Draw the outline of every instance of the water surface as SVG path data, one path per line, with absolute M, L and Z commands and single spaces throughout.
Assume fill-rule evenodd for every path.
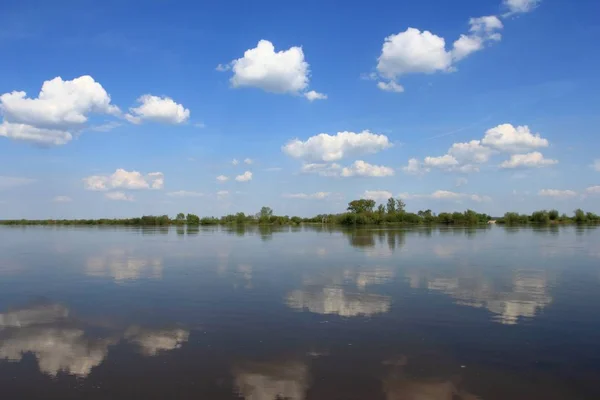
M 167 399 L 328 400 L 575 399 L 600 399 L 600 230 L 582 227 L 454 229 L 373 229 L 345 230 L 312 226 L 300 228 L 170 228 L 0 227 L 0 387 L 6 399 Z

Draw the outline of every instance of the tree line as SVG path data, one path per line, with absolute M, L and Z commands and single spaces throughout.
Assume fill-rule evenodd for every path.
M 376 201 L 371 199 L 360 199 L 349 202 L 345 212 L 336 214 L 321 214 L 307 218 L 275 215 L 270 207 L 262 207 L 257 214 L 247 214 L 240 212 L 219 217 L 207 216 L 203 217 L 193 214 L 178 213 L 175 218 L 171 218 L 167 215 L 155 216 L 143 216 L 139 218 L 114 219 L 40 220 L 0 220 L 0 224 L 5 225 L 108 225 L 143 226 L 193 225 L 217 225 L 240 224 L 278 225 L 298 225 L 302 223 L 311 223 L 353 225 L 405 224 L 410 225 L 426 224 L 469 225 L 487 224 L 491 221 L 501 224 L 515 225 L 532 224 L 600 223 L 600 218 L 597 214 L 579 209 L 575 210 L 573 216 L 561 214 L 556 210 L 548 210 L 535 211 L 531 215 L 508 212 L 502 217 L 494 218 L 489 215 L 469 210 L 462 212 L 443 212 L 436 214 L 429 209 L 413 213 L 405 211 L 406 205 L 401 199 L 389 198 L 386 203 L 377 205 Z

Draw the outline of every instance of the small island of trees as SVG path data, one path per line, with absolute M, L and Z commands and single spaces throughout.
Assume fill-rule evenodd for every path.
M 0 225 L 107 225 L 140 226 L 203 225 L 255 224 L 266 225 L 298 225 L 304 223 L 351 225 L 432 225 L 436 224 L 451 225 L 470 225 L 487 224 L 491 222 L 510 225 L 545 224 L 595 224 L 600 223 L 600 216 L 594 213 L 577 209 L 572 216 L 561 214 L 556 210 L 546 210 L 536 211 L 529 215 L 512 212 L 505 213 L 503 217 L 494 218 L 489 215 L 469 210 L 462 212 L 443 212 L 436 214 L 429 209 L 413 213 L 405 211 L 406 205 L 401 199 L 389 198 L 386 203 L 377 205 L 376 201 L 371 199 L 360 199 L 349 202 L 345 212 L 337 214 L 321 214 L 308 218 L 293 216 L 276 216 L 270 207 L 262 207 L 258 213 L 251 215 L 240 212 L 219 217 L 207 216 L 203 217 L 193 214 L 178 213 L 175 218 L 171 218 L 167 215 L 155 216 L 144 216 L 137 218 L 113 219 L 95 219 L 57 220 L 53 219 L 41 220 L 29 220 L 25 219 L 11 220 L 0 220 Z

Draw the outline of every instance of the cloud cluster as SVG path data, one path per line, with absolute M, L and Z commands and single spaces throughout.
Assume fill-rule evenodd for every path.
M 305 60 L 304 52 L 301 47 L 293 46 L 286 50 L 276 51 L 273 43 L 267 40 L 260 40 L 255 48 L 246 50 L 243 57 L 235 60 L 226 65 L 217 65 L 217 71 L 233 71 L 233 76 L 229 79 L 233 88 L 248 87 L 255 87 L 271 93 L 284 94 L 301 94 L 310 101 L 327 98 L 327 96 L 314 90 L 306 91 L 309 85 L 310 77 L 310 66 Z
M 393 198 L 394 197 L 392 193 L 388 191 L 381 191 L 383 190 L 375 191 L 371 191 L 367 190 L 363 193 L 362 198 L 367 199 L 369 199 L 381 202 L 387 201 L 389 198 Z
M 95 191 L 105 191 L 113 189 L 143 190 L 146 189 L 162 189 L 164 185 L 164 174 L 160 172 L 154 172 L 144 175 L 137 171 L 127 171 L 123 169 L 117 169 L 112 175 L 96 175 L 87 177 L 83 179 L 85 189 Z M 115 193 L 114 197 L 119 197 Z
M 301 159 L 308 161 L 320 161 L 329 162 L 341 160 L 346 157 L 365 154 L 372 154 L 393 147 L 387 136 L 380 134 L 373 133 L 367 130 L 357 133 L 347 131 L 339 132 L 335 135 L 331 135 L 323 133 L 313 136 L 304 141 L 297 139 L 292 140 L 282 147 L 283 152 L 294 158 Z
M 576 191 L 568 190 L 547 189 L 543 189 L 538 192 L 539 197 L 540 196 L 558 198 L 569 198 L 576 197 L 577 195 Z
M 235 181 L 240 182 L 247 182 L 253 179 L 253 173 L 249 171 L 245 171 L 244 173 L 235 177 Z
M 493 43 L 500 41 L 502 37 L 500 33 L 504 26 L 499 16 L 491 15 L 469 19 L 469 31 L 453 42 L 451 47 L 446 47 L 446 39 L 429 31 L 410 27 L 404 31 L 385 37 L 380 56 L 377 58 L 376 73 L 370 74 L 369 79 L 378 79 L 377 87 L 382 90 L 392 92 L 404 92 L 404 87 L 396 81 L 399 77 L 410 74 L 431 74 L 439 72 L 451 73 L 456 71 L 456 64 L 470 55 L 483 49 Z M 501 17 L 528 12 L 537 6 L 540 0 L 504 0 L 504 5 L 509 11 Z
M 297 193 L 283 194 L 282 197 L 292 199 L 307 199 L 305 200 L 316 199 L 321 200 L 326 198 L 330 196 L 331 192 L 318 192 L 310 194 L 304 193 Z
M 548 147 L 550 143 L 538 133 L 533 133 L 528 126 L 514 126 L 510 124 L 501 124 L 486 131 L 482 139 L 461 143 L 454 143 L 445 155 L 435 157 L 427 156 L 422 162 L 412 157 L 402 169 L 406 174 L 423 174 L 435 169 L 446 171 L 463 173 L 478 172 L 481 165 L 490 161 L 491 157 L 495 154 L 507 153 L 512 154 L 510 159 L 500 163 L 500 168 L 532 168 L 548 166 L 558 163 L 558 161 L 546 158 L 539 152 L 530 150 Z
M 172 99 L 168 97 L 161 97 L 147 94 L 138 98 L 139 107 L 130 108 L 129 113 L 124 116 L 130 123 L 138 124 L 144 121 L 151 121 L 170 124 L 180 124 L 186 122 L 189 118 L 190 114 L 190 110 L 183 107 L 183 105 L 177 103 Z

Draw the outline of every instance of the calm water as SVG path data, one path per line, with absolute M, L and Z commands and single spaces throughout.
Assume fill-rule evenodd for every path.
M 34 228 L 0 227 L 0 386 L 2 399 L 169 399 L 326 400 L 589 399 L 600 399 L 600 229 L 582 228 L 538 229 L 480 229 L 344 230 L 311 228 L 198 229 Z

